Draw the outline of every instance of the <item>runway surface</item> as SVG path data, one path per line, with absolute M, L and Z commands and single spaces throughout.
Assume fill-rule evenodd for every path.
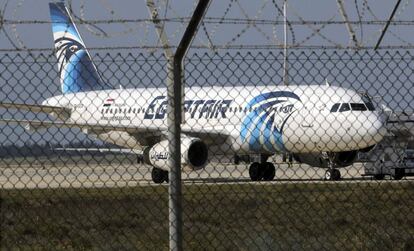
M 140 164 L 118 164 L 100 164 L 96 163 L 70 164 L 46 164 L 16 164 L 0 165 L 0 189 L 13 189 L 62 188 L 90 188 L 113 187 L 144 186 L 154 185 L 151 179 L 151 166 Z M 185 184 L 201 184 L 238 183 L 242 182 L 256 184 L 271 184 L 281 182 L 328 182 L 323 179 L 325 173 L 324 169 L 310 167 L 305 165 L 295 164 L 289 166 L 288 164 L 280 164 L 277 168 L 275 181 L 271 182 L 254 182 L 250 181 L 247 164 L 240 164 L 240 165 L 216 163 L 212 162 L 205 169 L 191 172 L 182 172 L 182 178 Z M 356 164 L 351 167 L 340 169 L 343 180 L 338 182 L 358 182 L 371 180 L 371 177 L 364 177 L 363 169 L 361 164 Z

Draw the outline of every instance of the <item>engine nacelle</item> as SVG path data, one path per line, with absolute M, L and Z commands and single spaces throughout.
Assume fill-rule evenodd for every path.
M 295 154 L 293 155 L 295 159 L 296 160 L 301 163 L 304 163 L 314 167 L 318 167 L 327 168 L 329 167 L 329 159 L 324 157 L 322 154 L 318 153 L 304 153 L 302 154 Z M 357 155 L 358 151 L 345 151 L 347 152 L 328 153 L 331 157 L 331 161 L 332 161 L 335 167 L 345 167 L 353 164 L 357 157 Z
M 352 165 L 355 161 L 357 157 L 358 153 L 358 151 L 348 151 L 344 152 L 332 153 L 334 154 L 332 160 L 333 158 L 333 161 L 337 167 L 344 167 Z
M 358 150 L 363 153 L 368 153 L 369 152 L 376 147 L 376 144 L 375 144 L 371 146 L 363 149 Z
M 181 162 L 183 170 L 198 170 L 204 168 L 207 163 L 208 157 L 208 148 L 204 142 L 197 138 L 181 137 Z M 169 171 L 168 163 L 170 156 L 168 148 L 168 140 L 164 140 L 144 150 L 144 162 L 162 170 Z

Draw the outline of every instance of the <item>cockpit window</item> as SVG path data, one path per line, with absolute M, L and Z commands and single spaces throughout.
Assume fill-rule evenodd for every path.
M 375 108 L 369 96 L 365 94 L 363 94 L 362 97 L 362 99 L 364 102 L 369 111 L 374 111 L 375 109 Z
M 340 105 L 340 103 L 337 103 L 333 105 L 330 111 L 331 112 L 337 112 L 338 109 Z
M 347 103 L 343 103 L 340 108 L 339 111 L 340 112 L 350 111 L 351 110 L 349 104 Z
M 331 112 L 344 112 L 352 110 L 353 111 L 367 111 L 367 107 L 366 104 L 362 103 L 337 103 L 333 105 L 330 111 Z
M 350 104 L 351 106 L 352 111 L 365 111 L 367 110 L 366 106 L 362 103 L 352 103 Z

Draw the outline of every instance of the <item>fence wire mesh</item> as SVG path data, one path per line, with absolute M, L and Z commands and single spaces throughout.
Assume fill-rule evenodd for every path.
M 289 53 L 289 86 L 283 86 L 283 54 L 270 51 L 246 51 L 227 53 L 192 53 L 185 60 L 185 122 L 182 126 L 183 241 L 184 249 L 252 250 L 307 249 L 375 249 L 410 250 L 414 248 L 414 188 L 411 176 L 414 160 L 412 139 L 413 131 L 414 64 L 412 51 L 390 51 L 296 50 Z M 71 60 L 80 59 L 71 67 L 62 66 L 68 62 L 50 52 L 1 52 L 0 57 L 1 142 L 0 155 L 0 247 L 5 250 L 22 249 L 125 250 L 168 249 L 168 143 L 166 139 L 166 61 L 162 54 L 122 53 L 108 50 L 106 54 L 93 54 L 97 70 L 86 60 L 74 56 Z

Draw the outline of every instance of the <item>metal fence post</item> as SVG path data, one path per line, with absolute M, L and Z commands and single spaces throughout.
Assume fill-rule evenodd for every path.
M 183 61 L 190 45 L 197 31 L 198 27 L 206 12 L 210 3 L 210 0 L 200 0 L 185 31 L 174 56 L 174 85 L 168 87 L 168 106 L 168 120 L 169 133 L 168 137 L 171 155 L 170 164 L 171 168 L 170 175 L 169 198 L 170 212 L 169 216 L 170 222 L 170 250 L 182 250 L 182 208 L 181 175 L 181 144 L 180 140 L 181 134 L 182 105 L 183 69 Z
M 158 35 L 163 44 L 164 52 L 167 58 L 167 97 L 168 101 L 167 116 L 168 114 L 167 122 L 168 130 L 167 137 L 169 144 L 169 151 L 170 155 L 169 162 L 170 169 L 169 176 L 169 244 L 170 250 L 182 250 L 182 198 L 181 175 L 181 127 L 182 117 L 183 95 L 183 61 L 186 54 L 197 31 L 199 25 L 207 10 L 211 0 L 201 0 L 199 1 L 174 55 L 171 63 L 171 53 L 164 27 L 160 26 L 153 0 L 148 0 L 147 5 L 153 20 L 156 26 Z

